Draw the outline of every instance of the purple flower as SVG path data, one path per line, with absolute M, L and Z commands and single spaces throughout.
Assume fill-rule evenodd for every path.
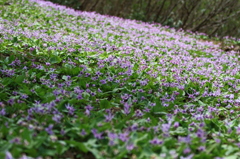
M 206 136 L 205 132 L 201 129 L 197 129 L 199 130 L 196 132 L 197 137 L 201 139 L 202 143 L 203 142 L 206 140 Z
M 92 91 L 90 89 L 86 89 L 86 92 L 89 93 Z
M 55 122 L 60 123 L 61 122 L 61 118 L 63 118 L 58 114 L 54 114 L 54 116 L 52 118 Z
M 141 86 L 144 86 L 148 84 L 148 81 L 146 80 L 142 80 L 144 81 L 139 81 Z
M 155 139 L 148 141 L 153 145 L 162 145 L 163 143 L 163 141 L 157 138 L 153 138 Z
M 113 77 L 107 77 L 107 79 L 110 83 L 111 82 L 113 81 Z
M 125 95 L 121 95 L 121 98 L 124 100 L 126 100 L 132 96 L 133 95 L 127 94 L 123 94 Z
M 175 127 L 173 128 L 178 128 L 179 126 L 179 122 L 175 122 L 173 126 Z
M 69 104 L 68 103 L 65 107 L 67 108 L 69 114 L 72 115 L 74 114 L 75 108 Z
M 118 135 L 116 133 L 108 132 L 109 144 L 111 146 L 115 145 L 115 144 L 114 140 L 118 138 Z
M 45 127 L 45 131 L 50 135 L 53 135 L 53 130 L 52 132 L 53 125 L 52 124 L 50 125 L 46 128 Z
M 190 144 L 192 140 L 190 136 L 189 135 L 186 137 L 180 137 L 178 138 L 179 142 L 184 142 L 185 143 Z
M 130 113 L 130 105 L 127 103 L 125 103 L 124 106 L 124 112 L 123 113 L 127 115 Z
M 181 156 L 180 159 L 192 159 L 194 155 L 192 154 L 186 157 Z
M 190 153 L 191 151 L 192 150 L 188 147 L 184 149 L 183 153 L 186 154 Z
M 240 148 L 240 142 L 238 143 L 234 144 Z
M 11 153 L 7 151 L 5 155 L 5 159 L 14 159 Z
M 92 106 L 88 105 L 86 106 L 85 107 L 85 113 L 87 116 L 90 115 L 90 111 L 94 108 Z
M 0 107 L 4 107 L 4 103 L 2 102 L 0 102 Z
M 165 136 L 168 136 L 169 134 L 169 132 L 171 125 L 170 123 L 166 124 L 162 124 L 161 129 L 162 127 L 162 131 Z
M 86 131 L 83 129 L 80 134 L 81 136 L 85 136 L 86 135 Z
M 56 90 L 54 90 L 53 93 L 56 97 L 57 96 L 60 94 L 60 91 Z
M 135 131 L 138 130 L 138 124 L 134 123 L 131 127 L 131 129 L 130 127 L 131 131 Z
M 126 142 L 129 140 L 129 136 L 128 138 L 129 133 L 127 132 L 123 132 L 125 133 L 119 133 L 118 137 L 121 141 Z
M 146 120 L 148 123 L 152 120 L 148 117 Z
M 62 129 L 60 132 L 61 135 L 64 135 L 66 132 Z
M 59 74 L 55 74 L 53 73 L 51 74 L 50 75 L 50 79 L 55 80 L 56 80 L 56 79 L 58 75 Z
M 14 103 L 14 99 L 9 99 L 7 102 L 8 104 L 13 105 Z
M 161 104 L 165 107 L 168 107 L 169 105 L 169 104 L 164 102 Z
M 102 135 L 104 133 L 98 133 L 96 129 L 92 129 L 92 131 L 91 131 L 96 139 L 102 139 L 103 138 Z
M 63 83 L 58 83 L 58 88 L 62 88 L 65 84 Z
M 240 124 L 236 129 L 236 132 L 239 136 L 240 134 Z
M 149 105 L 152 107 L 156 106 L 156 103 L 150 103 Z
M 216 143 L 220 143 L 221 141 L 221 139 L 216 138 L 215 141 Z
M 188 98 L 194 99 L 195 98 L 194 94 L 189 94 Z
M 144 110 L 142 111 L 146 112 L 150 112 L 150 109 L 148 108 L 144 108 Z
M 229 99 L 234 99 L 234 94 L 230 94 L 229 97 Z
M 78 94 L 77 99 L 79 100 L 83 99 L 82 94 Z
M 113 140 L 118 138 L 118 135 L 116 133 L 108 132 L 108 136 L 110 140 Z
M 61 101 L 61 98 L 56 98 L 55 101 L 57 103 Z
M 31 52 L 35 50 L 35 48 L 31 47 L 29 48 L 30 52 Z
M 2 116 L 6 115 L 6 113 L 5 108 L 2 108 L 0 112 L 0 116 L 1 114 Z
M 115 116 L 110 113 L 110 112 L 106 115 L 103 116 L 105 116 L 105 120 L 106 122 L 110 122 L 114 117 Z
M 15 70 L 13 69 L 9 69 L 11 70 L 0 70 L 3 74 L 6 74 L 4 75 L 11 77 L 9 76 L 14 76 L 15 74 Z
M 17 137 L 13 139 L 9 142 L 17 144 L 21 144 L 21 138 Z
M 96 74 L 98 76 L 103 75 L 101 74 L 104 74 L 99 71 L 97 71 Z
M 106 84 L 108 82 L 105 80 L 100 80 L 101 84 Z
M 85 90 L 81 90 L 78 86 L 76 87 L 74 87 L 74 93 L 79 94 L 83 93 L 84 91 Z
M 138 109 L 135 111 L 135 116 L 138 117 L 142 117 L 143 115 L 142 111 Z
M 18 93 L 19 92 L 13 91 L 12 94 L 16 96 Z
M 67 81 L 65 82 L 66 84 L 66 86 L 70 87 L 72 83 L 72 80 Z
M 197 149 L 200 151 L 205 151 L 206 147 L 205 149 L 205 146 L 201 146 Z
M 131 144 L 127 144 L 126 149 L 130 151 L 134 149 L 134 147 L 135 147 L 133 143 L 129 143 Z
M 21 98 L 26 99 L 28 98 L 28 95 L 24 94 L 23 95 L 22 93 Z

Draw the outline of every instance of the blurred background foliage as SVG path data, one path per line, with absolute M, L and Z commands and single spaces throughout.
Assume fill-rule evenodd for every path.
M 153 22 L 159 23 L 164 26 L 169 26 L 178 29 L 188 30 L 194 32 L 200 32 L 205 33 L 211 37 L 216 36 L 221 38 L 228 36 L 238 38 L 240 38 L 240 0 L 173 0 L 50 0 L 50 1 L 73 8 L 77 10 L 88 11 L 94 11 L 101 14 L 110 15 L 131 19 L 140 20 L 146 22 Z

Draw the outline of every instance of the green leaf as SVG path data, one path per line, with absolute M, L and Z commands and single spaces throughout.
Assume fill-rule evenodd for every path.
M 85 99 L 89 99 L 90 95 L 89 93 L 85 92 L 83 92 L 82 95 Z
M 112 92 L 115 93 L 121 90 L 122 90 L 126 88 L 114 88 Z
M 100 103 L 100 108 L 105 109 L 107 109 L 111 107 L 110 104 L 110 102 L 108 100 L 104 99 L 105 100 L 101 100 Z
M 234 147 L 230 145 L 222 145 L 222 148 L 228 151 L 225 152 L 225 156 L 226 155 L 230 157 L 229 155 L 234 156 L 236 155 L 230 155 L 234 153 L 234 152 L 238 152 L 239 150 L 239 148 L 238 147 Z
M 4 5 L 8 0 L 1 0 L 0 3 L 0 5 Z
M 135 145 L 136 144 L 139 142 L 148 138 L 148 134 L 146 134 L 142 135 L 141 137 L 139 137 L 135 140 L 134 141 Z
M 20 75 L 16 77 L 15 82 L 19 84 L 23 84 L 22 83 L 25 77 L 24 75 Z
M 92 152 L 92 153 L 96 158 L 97 159 L 102 159 L 103 158 L 99 151 L 97 149 L 98 145 L 96 143 L 96 139 L 91 139 L 89 140 L 85 143 L 84 144 L 88 150 L 88 151 Z
M 15 43 L 19 42 L 18 41 L 18 37 L 13 37 L 13 38 L 12 42 Z
M 67 69 L 72 69 L 74 67 L 72 65 L 68 64 L 64 64 L 64 67 Z
M 199 105 L 202 106 L 206 106 L 206 104 L 199 100 L 198 101 Z
M 54 143 L 57 151 L 59 153 L 57 154 L 62 154 L 70 148 L 67 146 L 66 147 L 66 143 L 62 141 L 57 142 L 59 143 Z
M 170 134 L 173 135 L 178 135 L 182 136 L 187 135 L 187 129 L 182 127 L 178 127 L 176 130 L 172 131 L 170 131 Z
M 63 80 L 68 81 L 68 77 L 64 75 L 62 78 Z
M 5 100 L 8 96 L 7 93 L 3 92 L 0 92 L 0 98 L 1 100 Z
M 165 114 L 165 111 L 167 107 L 162 106 L 162 105 L 159 100 L 160 99 L 156 99 L 155 101 L 156 105 L 152 108 L 152 112 L 155 114 Z
M 79 62 L 82 63 L 87 64 L 89 62 L 85 59 L 79 59 Z
M 34 140 L 34 143 L 35 147 L 39 147 L 47 140 L 47 136 L 45 136 L 41 135 L 40 137 L 40 134 L 38 138 L 35 139 L 37 140 Z
M 237 155 L 233 155 L 229 156 L 223 158 L 225 159 L 239 159 L 239 156 Z
M 9 63 L 9 57 L 6 57 L 4 61 L 5 63 Z
M 23 139 L 28 141 L 29 143 L 31 140 L 31 135 L 32 135 L 30 131 L 29 130 L 25 128 L 21 134 L 21 135 Z
M 12 146 L 12 144 L 4 141 L 2 142 L 1 140 L 0 145 L 0 152 L 5 152 L 9 150 Z
M 49 62 L 52 64 L 59 63 L 63 60 L 58 56 L 54 55 L 49 59 Z
M 84 143 L 79 142 L 71 140 L 67 141 L 66 142 L 72 147 L 77 148 L 81 151 L 86 153 L 87 151 L 88 153 L 88 150 L 86 146 L 85 147 Z
M 141 154 L 139 158 L 147 158 L 153 154 L 153 153 L 150 147 L 146 147 L 146 145 L 141 152 Z
M 30 148 L 32 149 L 26 149 L 25 152 L 30 156 L 36 156 L 38 153 L 37 149 L 36 149 Z
M 212 153 L 210 152 L 212 151 L 218 147 L 220 145 L 217 143 L 213 144 L 206 150 L 207 155 L 208 154 Z
M 45 149 L 41 151 L 44 153 L 42 154 L 52 156 L 56 156 L 57 152 L 57 150 L 55 149 Z
M 12 79 L 10 78 L 4 78 L 2 81 L 2 85 L 6 86 L 5 87 L 10 84 L 14 83 Z

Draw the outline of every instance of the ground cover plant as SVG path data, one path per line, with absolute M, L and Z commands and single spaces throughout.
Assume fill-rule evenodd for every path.
M 219 44 L 200 39 L 206 35 L 189 33 L 164 27 L 159 24 L 151 24 L 109 16 L 105 16 L 90 12 L 81 12 L 41 0 L 10 0 L 0 4 L 0 124 L 0 158 L 10 159 L 15 158 L 50 158 L 63 159 L 67 158 L 142 159 L 184 159 L 188 158 L 201 159 L 239 158 L 240 140 L 240 96 L 239 52 L 233 50 L 225 52 L 219 48 Z

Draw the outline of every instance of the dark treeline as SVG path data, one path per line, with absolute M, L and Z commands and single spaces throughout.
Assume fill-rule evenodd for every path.
M 96 11 L 97 13 L 111 15 L 130 19 L 134 19 L 143 21 L 148 22 L 155 22 L 172 27 L 179 29 L 189 30 L 195 32 L 202 32 L 207 34 L 211 36 L 216 36 L 220 37 L 229 36 L 240 38 L 240 0 L 64 0 L 49 0 L 55 3 L 61 4 L 78 10 L 89 11 Z

